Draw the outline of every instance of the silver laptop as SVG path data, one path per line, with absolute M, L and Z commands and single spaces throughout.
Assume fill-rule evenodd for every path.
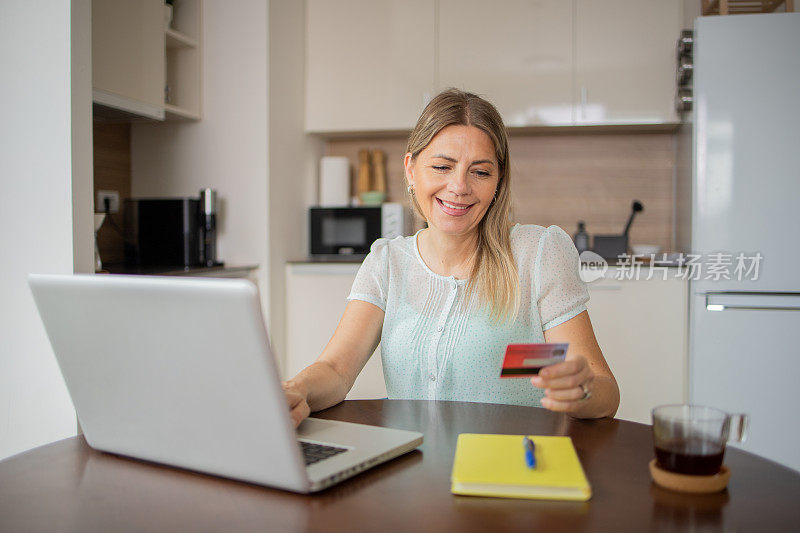
M 318 491 L 368 468 L 412 450 L 423 442 L 421 433 L 310 418 L 294 430 L 263 321 L 257 288 L 247 280 L 104 275 L 29 275 L 29 284 L 70 394 L 87 442 L 95 449 L 303 493 Z

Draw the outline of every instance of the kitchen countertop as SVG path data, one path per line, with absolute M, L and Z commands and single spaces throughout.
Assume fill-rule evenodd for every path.
M 309 257 L 287 261 L 287 264 L 340 264 L 344 263 L 357 264 L 361 264 L 366 256 L 350 255 L 343 255 L 341 256 L 327 256 L 323 258 Z
M 136 275 L 184 276 L 194 276 L 198 277 L 211 276 L 219 276 L 236 277 L 237 274 L 244 276 L 248 273 L 258 268 L 258 265 L 222 265 L 211 267 L 186 267 L 184 268 L 171 266 L 167 267 L 138 267 L 121 264 L 112 264 L 108 265 L 104 265 L 104 270 L 100 273 Z

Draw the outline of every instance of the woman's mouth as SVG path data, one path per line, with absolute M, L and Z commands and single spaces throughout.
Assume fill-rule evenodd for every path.
M 474 204 L 463 204 L 448 202 L 442 200 L 437 197 L 436 196 L 436 200 L 441 210 L 447 214 L 451 216 L 462 216 L 466 214 Z

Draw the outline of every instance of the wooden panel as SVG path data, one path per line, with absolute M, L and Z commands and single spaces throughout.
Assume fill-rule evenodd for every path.
M 716 15 L 720 15 L 758 13 L 769 13 L 777 11 L 790 12 L 794 11 L 793 0 L 702 0 L 703 16 Z M 777 10 L 782 6 L 784 10 Z
M 635 198 L 644 204 L 644 211 L 636 216 L 630 232 L 630 244 L 657 244 L 665 250 L 672 249 L 674 153 L 671 134 L 649 134 L 644 135 L 599 135 L 512 137 L 511 145 L 515 219 L 521 223 L 535 223 L 545 226 L 556 224 L 572 235 L 576 230 L 578 220 L 585 220 L 588 234 L 620 234 L 623 230 Z
M 622 233 L 633 199 L 643 201 L 645 211 L 638 214 L 631 229 L 631 244 L 657 244 L 665 250 L 673 249 L 673 178 L 675 162 L 672 133 L 622 134 L 572 134 L 513 135 L 510 141 L 515 220 L 521 223 L 556 224 L 571 234 L 575 232 L 578 220 L 586 221 L 589 234 Z M 326 155 L 348 156 L 353 166 L 357 161 L 357 153 L 360 148 L 383 149 L 387 155 L 388 201 L 407 201 L 402 164 L 406 141 L 402 136 L 393 138 L 332 140 L 327 143 Z
M 131 191 L 131 163 L 130 140 L 130 124 L 116 124 L 95 122 L 93 130 L 94 140 L 94 194 L 96 200 L 97 190 L 111 190 L 120 192 L 120 212 L 110 216 L 110 220 L 106 220 L 98 233 L 98 245 L 101 258 L 104 264 L 120 263 L 124 261 L 123 235 L 114 229 L 114 222 L 121 231 L 123 222 L 124 199 L 130 197 Z M 102 211 L 102 206 L 95 205 L 95 211 Z

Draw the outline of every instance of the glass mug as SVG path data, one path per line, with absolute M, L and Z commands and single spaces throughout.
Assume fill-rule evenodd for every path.
M 691 475 L 713 475 L 719 472 L 722 465 L 726 443 L 730 440 L 741 443 L 746 439 L 749 417 L 744 414 L 729 414 L 713 408 L 689 405 L 663 405 L 652 409 L 654 446 L 658 466 L 664 470 Z M 731 429 L 732 423 L 736 428 L 731 439 Z

